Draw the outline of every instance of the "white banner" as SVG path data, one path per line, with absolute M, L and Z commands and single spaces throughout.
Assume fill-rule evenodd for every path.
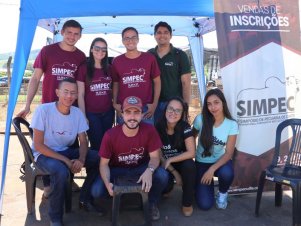
M 215 13 L 222 79 L 224 92 L 233 117 L 237 120 L 240 132 L 236 146 L 238 150 L 235 160 L 235 178 L 232 188 L 233 192 L 240 192 L 256 190 L 258 177 L 261 171 L 270 163 L 275 143 L 275 132 L 278 124 L 288 118 L 301 118 L 301 72 L 299 10 L 297 0 L 286 1 L 282 0 L 273 1 L 267 0 L 256 1 L 246 0 L 215 0 Z M 283 139 L 283 143 L 289 138 L 289 134 Z

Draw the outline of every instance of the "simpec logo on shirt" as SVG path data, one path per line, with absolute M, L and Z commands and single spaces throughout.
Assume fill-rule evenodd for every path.
M 77 70 L 77 66 L 68 62 L 64 62 L 63 64 L 54 64 L 52 68 L 52 75 L 59 76 L 65 76 L 72 77 L 74 76 L 74 72 Z
M 128 86 L 128 88 L 139 87 L 139 83 L 145 82 L 144 78 L 145 74 L 145 69 L 141 68 L 137 69 L 132 69 L 131 72 L 127 73 L 125 73 L 123 78 L 122 79 L 123 84 Z
M 138 148 L 132 148 L 130 152 L 126 153 L 122 153 L 118 155 L 118 161 L 127 165 L 136 164 L 138 164 L 138 161 L 143 158 L 144 148 L 142 147 Z

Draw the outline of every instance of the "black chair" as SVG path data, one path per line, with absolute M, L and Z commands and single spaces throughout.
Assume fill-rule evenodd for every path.
M 141 187 L 141 183 L 139 184 L 136 183 L 138 179 L 137 177 L 127 178 L 129 177 L 117 177 L 114 182 L 113 193 L 112 217 L 112 226 L 120 226 L 120 223 L 118 222 L 120 206 L 121 197 L 125 194 L 136 193 L 140 194 L 142 202 L 144 214 L 144 222 L 143 226 L 151 226 L 152 224 L 150 215 L 149 210 L 148 197 L 148 193 L 142 191 Z
M 281 206 L 282 202 L 282 185 L 286 185 L 292 188 L 292 193 L 293 209 L 292 213 L 293 217 L 292 221 L 294 226 L 301 225 L 301 119 L 289 119 L 280 123 L 277 128 L 276 133 L 275 151 L 273 159 L 271 165 L 266 168 L 260 175 L 257 194 L 255 211 L 255 215 L 258 216 L 259 212 L 260 203 L 264 186 L 266 180 L 276 183 L 275 186 L 275 206 Z M 288 147 L 287 158 L 281 158 L 280 152 L 281 138 L 282 134 L 287 127 L 288 130 L 284 132 L 292 132 L 292 138 L 287 142 Z
M 29 127 L 29 123 L 25 119 L 21 117 L 15 117 L 12 122 L 13 125 L 19 140 L 22 146 L 24 156 L 25 160 L 25 178 L 26 194 L 28 214 L 32 214 L 34 207 L 35 197 L 36 180 L 38 176 L 50 175 L 39 167 L 35 163 L 31 148 L 24 134 L 26 134 L 22 129 L 21 125 L 26 128 L 28 132 L 31 139 L 33 135 L 33 130 Z M 72 189 L 70 181 L 70 177 L 66 182 L 67 183 L 66 190 L 65 211 L 70 213 L 72 205 Z

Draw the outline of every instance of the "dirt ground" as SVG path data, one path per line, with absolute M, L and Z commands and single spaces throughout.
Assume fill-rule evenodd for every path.
M 7 113 L 7 103 L 0 103 L 1 110 L 0 113 L 0 134 L 6 133 L 5 132 L 6 121 Z M 25 105 L 25 103 L 21 102 L 22 103 L 17 103 L 14 111 L 13 118 Z M 31 111 L 33 112 L 35 108 L 40 104 L 37 103 L 33 103 L 31 107 Z M 30 121 L 31 121 L 32 113 L 31 113 L 27 116 L 27 120 Z M 13 128 L 12 127 L 11 132 L 14 132 Z

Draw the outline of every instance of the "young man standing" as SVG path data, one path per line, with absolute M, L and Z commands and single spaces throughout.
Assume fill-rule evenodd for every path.
M 162 86 L 158 105 L 155 114 L 155 123 L 161 116 L 167 101 L 172 97 L 178 96 L 183 98 L 185 102 L 189 105 L 190 101 L 191 91 L 191 74 L 190 63 L 188 58 L 185 52 L 179 49 L 174 47 L 170 42 L 172 35 L 172 30 L 171 26 L 167 23 L 162 21 L 155 25 L 154 32 L 155 38 L 158 45 L 154 48 L 149 50 L 156 58 L 160 68 L 161 74 L 161 82 Z
M 64 23 L 61 32 L 63 39 L 61 42 L 49 45 L 42 48 L 35 61 L 33 66 L 34 68 L 34 72 L 29 82 L 26 103 L 25 107 L 16 115 L 25 118 L 30 111 L 30 106 L 37 92 L 41 78 L 44 76 L 42 84 L 42 103 L 49 103 L 58 100 L 58 98 L 55 91 L 58 87 L 59 82 L 66 78 L 72 78 L 76 79 L 79 66 L 86 61 L 86 55 L 74 46 L 81 37 L 82 27 L 76 20 L 69 20 Z M 48 176 L 43 176 L 44 192 L 43 197 L 47 198 L 50 190 Z M 74 182 L 73 184 L 74 190 L 80 190 Z
M 127 27 L 122 32 L 122 41 L 126 49 L 126 53 L 114 58 L 112 67 L 113 85 L 113 105 L 119 117 L 121 114 L 121 105 L 126 97 L 131 96 L 138 96 L 142 101 L 143 105 L 144 121 L 153 124 L 153 115 L 157 106 L 161 88 L 160 73 L 159 67 L 154 56 L 152 54 L 139 51 L 137 47 L 139 40 L 138 31 L 132 27 Z M 120 118 L 119 122 L 121 122 Z
M 92 201 L 91 190 L 92 184 L 99 174 L 98 171 L 99 158 L 96 151 L 88 151 L 88 142 L 85 133 L 88 127 L 85 117 L 79 108 L 72 106 L 77 97 L 77 85 L 75 80 L 71 78 L 67 78 L 60 82 L 56 93 L 58 101 L 40 105 L 35 111 L 30 127 L 33 129 L 33 141 L 32 148 L 36 163 L 42 168 L 50 174 L 49 216 L 51 221 L 50 226 L 62 226 L 65 195 L 65 191 L 66 181 L 70 171 L 77 174 L 85 166 L 87 174 L 80 193 L 80 207 L 85 208 L 93 208 L 97 210 Z M 79 148 L 72 148 L 70 147 L 78 136 L 79 142 Z
M 33 66 L 34 68 L 34 72 L 29 82 L 28 89 L 26 104 L 24 108 L 16 115 L 18 116 L 25 117 L 30 111 L 30 106 L 38 89 L 40 81 L 43 75 L 44 75 L 42 86 L 42 103 L 47 103 L 55 101 L 58 99 L 55 92 L 57 88 L 60 81 L 67 77 L 76 79 L 78 69 L 80 65 L 86 61 L 86 57 L 84 53 L 80 50 L 74 46 L 81 37 L 82 27 L 77 21 L 73 20 L 69 20 L 64 23 L 61 32 L 62 37 L 63 35 L 63 39 L 61 42 L 49 45 L 42 48 L 35 61 Z
M 95 197 L 104 196 L 106 191 L 113 197 L 113 183 L 115 178 L 120 176 L 137 177 L 137 183 L 141 183 L 142 188 L 145 192 L 149 192 L 150 213 L 153 220 L 157 220 L 160 218 L 160 214 L 157 205 L 163 191 L 167 185 L 168 179 L 168 172 L 163 168 L 159 166 L 160 160 L 160 149 L 162 145 L 160 138 L 154 126 L 144 122 L 141 122 L 143 116 L 142 111 L 142 102 L 140 98 L 133 96 L 125 98 L 122 107 L 122 114 L 124 121 L 123 125 L 118 125 L 107 131 L 104 136 L 99 153 L 101 158 L 100 167 L 101 178 L 94 185 L 92 189 L 92 195 Z

